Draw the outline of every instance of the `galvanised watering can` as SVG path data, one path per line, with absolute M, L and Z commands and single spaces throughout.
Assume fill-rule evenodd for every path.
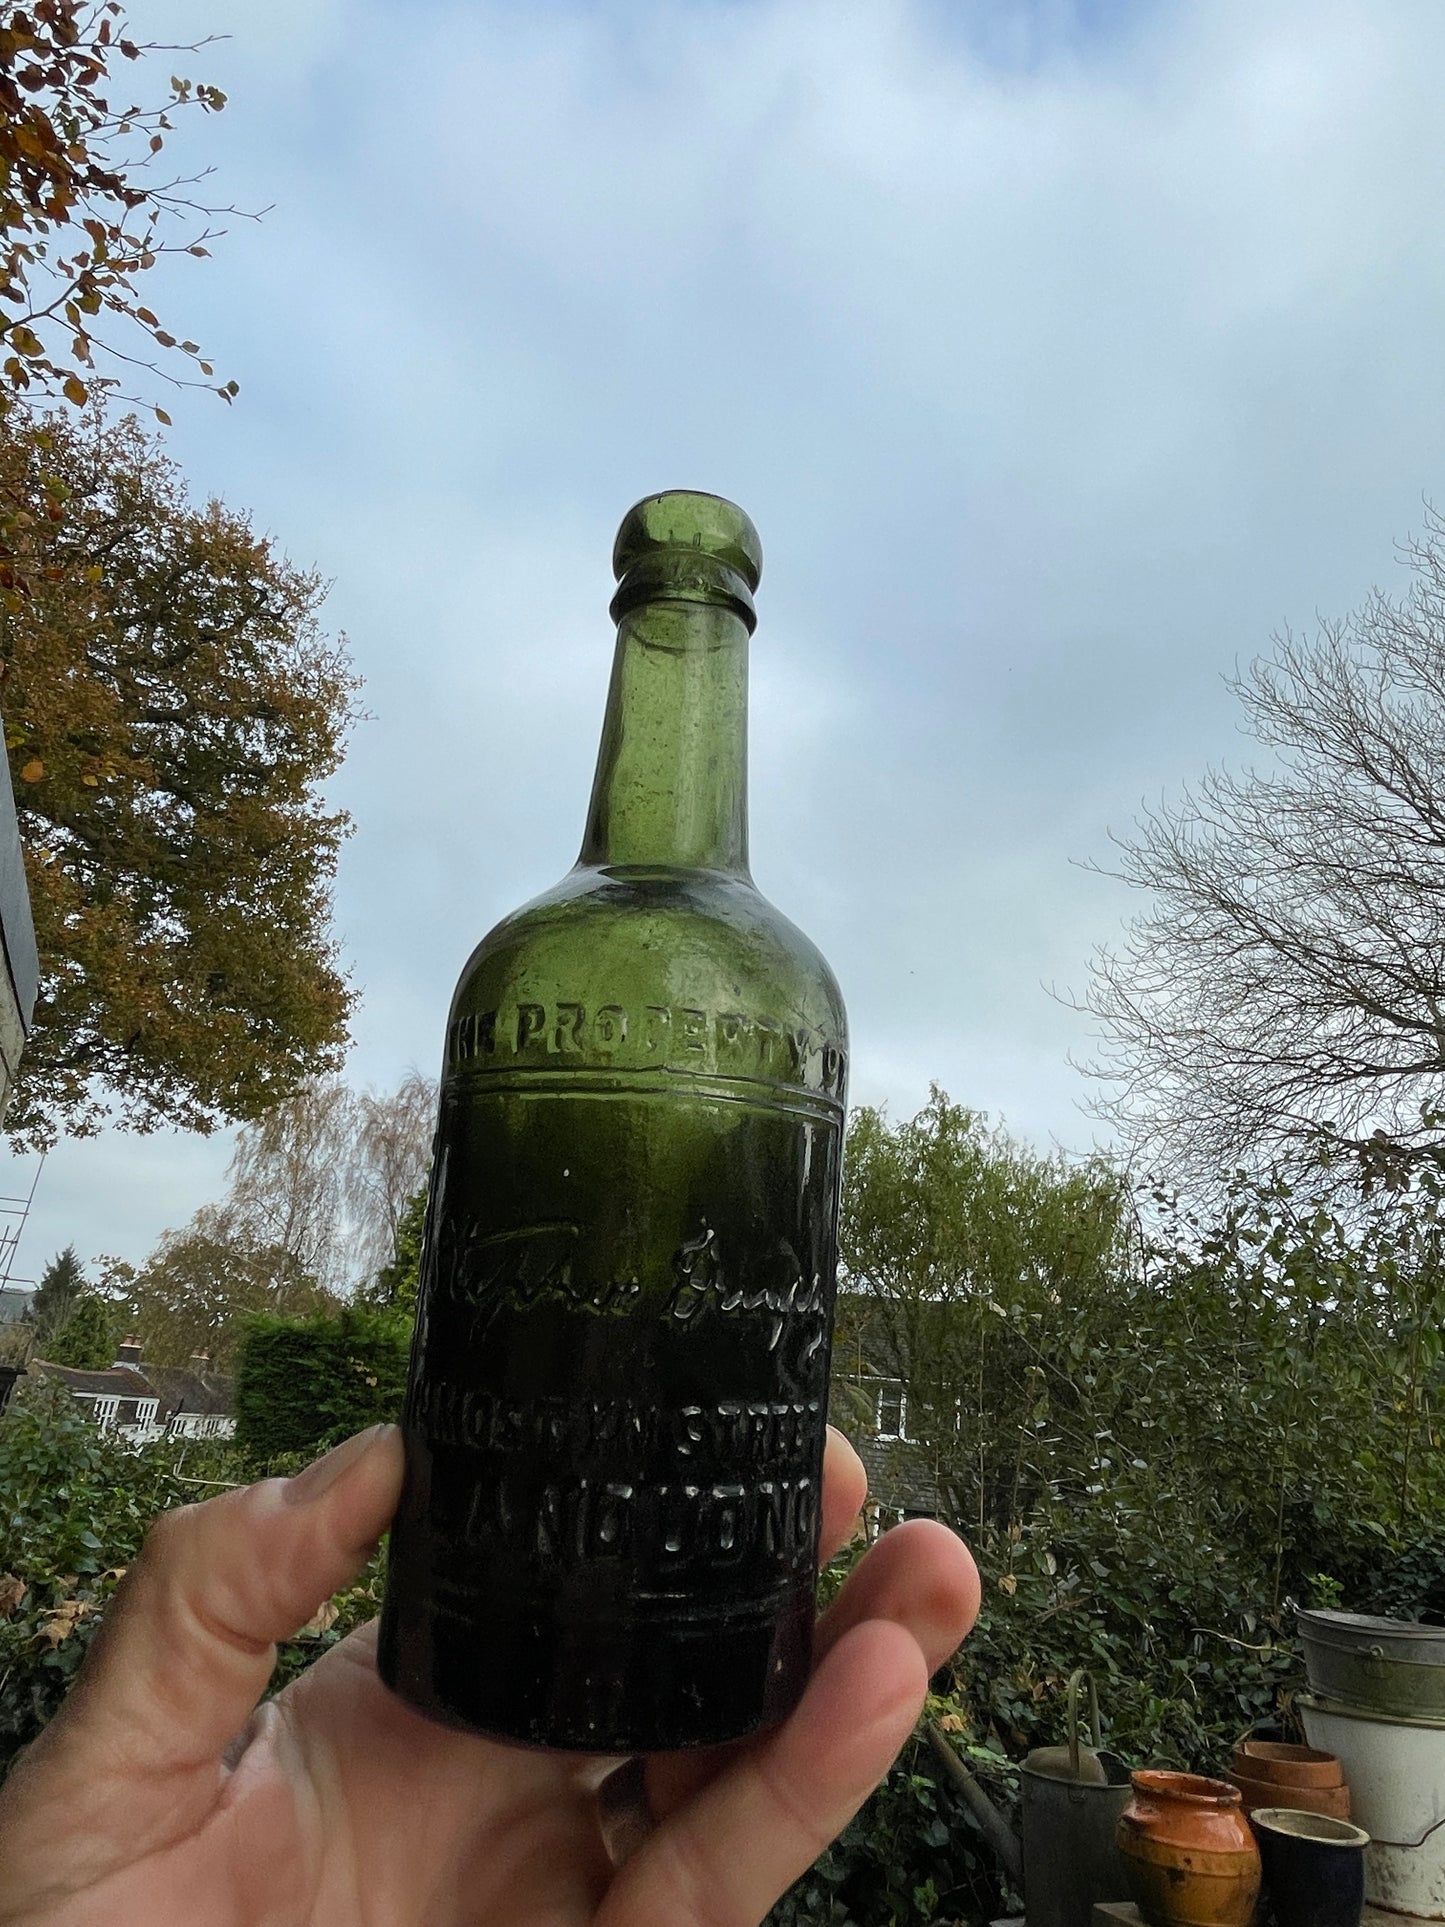
M 1131 1899 L 1127 1873 L 1114 1841 L 1118 1818 L 1131 1797 L 1130 1768 L 1116 1755 L 1102 1749 L 1096 1684 L 1084 1668 L 1068 1679 L 1066 1697 L 1068 1744 L 1031 1751 L 1021 1770 L 1023 1884 L 1027 1927 L 1089 1927 L 1094 1903 Z M 1093 1748 L 1079 1745 L 1079 1690 L 1088 1680 Z

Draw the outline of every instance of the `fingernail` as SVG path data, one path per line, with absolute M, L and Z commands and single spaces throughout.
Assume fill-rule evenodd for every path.
M 378 1443 L 382 1436 L 397 1430 L 392 1424 L 375 1425 L 343 1442 L 305 1468 L 286 1483 L 283 1495 L 289 1505 L 312 1503 Z

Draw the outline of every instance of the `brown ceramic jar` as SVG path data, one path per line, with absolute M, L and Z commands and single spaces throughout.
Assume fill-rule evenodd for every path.
M 1132 1774 L 1133 1794 L 1118 1823 L 1117 1842 L 1138 1908 L 1150 1927 L 1249 1927 L 1260 1887 L 1260 1856 L 1238 1790 L 1226 1782 L 1176 1772 L 1145 1770 Z

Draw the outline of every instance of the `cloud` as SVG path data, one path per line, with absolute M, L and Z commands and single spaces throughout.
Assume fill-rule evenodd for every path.
M 176 440 L 200 488 L 218 488 L 336 580 L 330 612 L 351 634 L 372 710 L 337 789 L 358 820 L 338 890 L 339 921 L 365 995 L 354 1064 L 373 1082 L 434 1062 L 454 971 L 494 917 L 566 869 L 579 840 L 609 664 L 610 539 L 627 504 L 655 486 L 707 486 L 739 499 L 760 525 L 766 557 L 755 658 L 754 843 L 760 880 L 829 954 L 852 1001 L 858 1091 L 916 1107 L 929 1077 L 1040 1139 L 1089 1140 L 1068 1055 L 1084 1031 L 1043 985 L 1082 982 L 1089 949 L 1118 930 L 1120 892 L 1077 868 L 1151 796 L 1242 750 L 1221 676 L 1283 623 L 1350 606 L 1381 579 L 1445 459 L 1445 284 L 1436 237 L 1445 175 L 1445 16 L 1428 0 L 1031 8 L 938 5 L 929 0 L 624 0 L 604 6 L 486 0 L 252 8 L 233 8 L 233 106 L 212 129 L 226 193 L 278 205 L 197 272 L 162 284 L 244 392 L 235 411 L 188 409 Z M 104 1144 L 76 1148 L 104 1214 L 124 1173 Z

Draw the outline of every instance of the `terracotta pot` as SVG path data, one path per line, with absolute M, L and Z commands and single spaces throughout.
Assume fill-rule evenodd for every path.
M 1349 1788 L 1343 1784 L 1332 1786 L 1287 1786 L 1278 1782 L 1252 1778 L 1236 1771 L 1230 1775 L 1230 1782 L 1240 1791 L 1245 1812 L 1251 1815 L 1256 1809 L 1281 1806 L 1287 1801 L 1290 1809 L 1314 1813 L 1340 1821 L 1349 1820 L 1351 1807 Z
M 1269 1781 L 1289 1788 L 1312 1787 L 1337 1787 L 1344 1784 L 1343 1768 L 1338 1757 L 1333 1754 L 1306 1746 L 1246 1739 L 1234 1746 L 1233 1773 L 1257 1781 Z
M 1249 1927 L 1260 1887 L 1260 1855 L 1237 1788 L 1225 1782 L 1176 1772 L 1145 1770 L 1132 1774 L 1133 1797 L 1118 1821 L 1117 1841 L 1137 1906 L 1150 1927 Z

